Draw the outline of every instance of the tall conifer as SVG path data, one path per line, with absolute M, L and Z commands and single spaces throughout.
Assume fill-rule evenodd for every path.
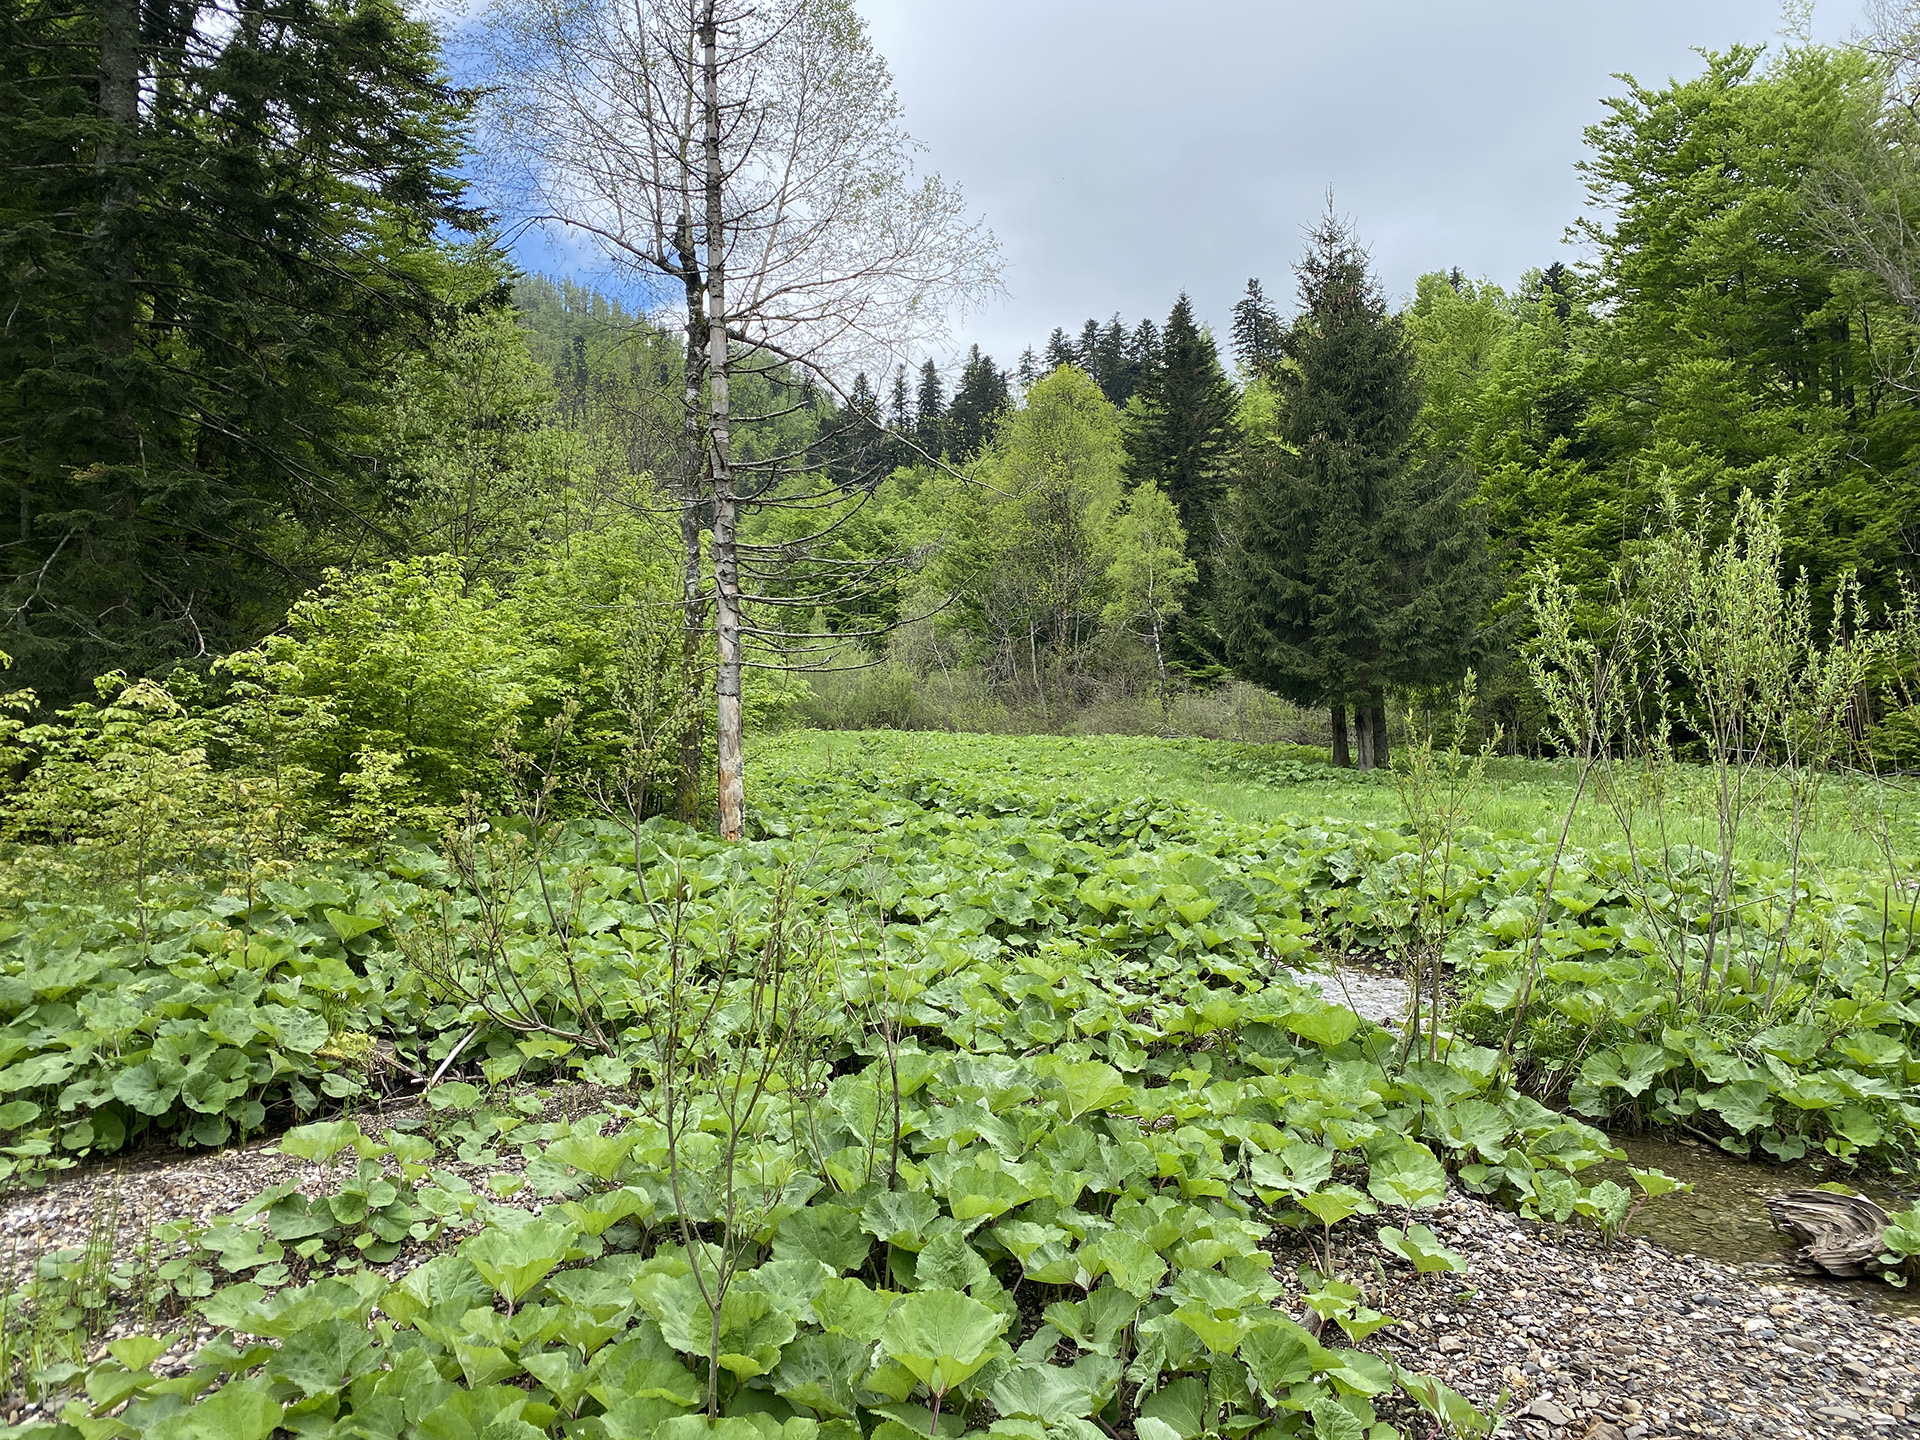
M 1044 373 L 1050 373 L 1065 364 L 1076 364 L 1077 360 L 1073 344 L 1063 329 L 1057 327 L 1052 333 L 1045 348 L 1043 369 Z
M 1213 340 L 1195 324 L 1190 299 L 1182 293 L 1155 348 L 1156 363 L 1142 375 L 1126 424 L 1127 478 L 1133 483 L 1148 481 L 1161 485 L 1176 506 L 1187 537 L 1188 553 L 1199 567 L 1201 595 L 1207 593 L 1217 508 L 1238 455 L 1237 396 L 1220 365 Z
M 944 452 L 946 408 L 943 383 L 934 362 L 929 358 L 922 366 L 916 397 L 915 441 L 928 456 L 938 457 Z
M 1248 279 L 1245 295 L 1235 306 L 1232 330 L 1236 359 L 1247 374 L 1255 376 L 1269 376 L 1280 361 L 1282 348 L 1282 325 L 1278 314 L 1265 296 L 1258 278 Z
M 1282 399 L 1276 441 L 1255 451 L 1240 485 L 1232 523 L 1234 546 L 1222 574 L 1218 610 L 1236 671 L 1299 702 L 1331 706 L 1337 760 L 1345 749 L 1346 706 L 1354 705 L 1362 764 L 1386 764 L 1385 693 L 1391 686 L 1434 683 L 1456 677 L 1469 665 L 1494 588 L 1469 471 L 1441 462 L 1419 463 L 1413 447 L 1420 402 L 1411 345 L 1368 270 L 1367 257 L 1345 226 L 1330 214 L 1313 232 L 1310 251 L 1297 268 L 1304 308 L 1284 335 L 1284 356 L 1294 363 L 1275 372 Z
M 989 439 L 996 419 L 1007 407 L 1010 397 L 1008 378 L 976 344 L 972 346 L 946 417 L 946 442 L 956 460 L 970 459 L 979 453 Z

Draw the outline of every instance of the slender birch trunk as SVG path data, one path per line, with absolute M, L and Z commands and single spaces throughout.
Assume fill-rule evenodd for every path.
M 719 832 L 724 840 L 740 840 L 744 834 L 744 763 L 742 725 L 740 594 L 736 545 L 737 515 L 730 455 L 724 180 L 720 150 L 721 123 L 718 77 L 716 0 L 705 0 L 701 22 L 704 127 L 703 148 L 706 200 L 706 290 L 708 330 L 707 387 L 708 466 L 713 486 L 713 541 L 717 654 L 716 708 Z
M 701 534 L 704 462 L 704 439 L 701 415 L 705 350 L 708 340 L 703 281 L 689 215 L 681 215 L 675 245 L 687 302 L 683 444 L 680 504 L 680 529 L 683 552 L 683 603 L 682 695 L 687 711 L 680 737 L 674 806 L 675 818 L 690 826 L 699 823 L 704 754 L 704 715 L 701 652 L 707 622 Z

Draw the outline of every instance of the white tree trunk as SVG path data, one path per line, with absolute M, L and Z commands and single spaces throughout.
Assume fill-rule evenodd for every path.
M 730 452 L 726 283 L 726 231 L 718 74 L 719 66 L 715 0 L 705 0 L 700 30 L 702 52 L 708 335 L 708 464 L 713 486 L 713 541 L 717 654 L 716 710 L 719 832 L 724 840 L 740 840 L 744 834 L 744 761 L 742 728 L 741 613 L 736 537 L 737 517 Z

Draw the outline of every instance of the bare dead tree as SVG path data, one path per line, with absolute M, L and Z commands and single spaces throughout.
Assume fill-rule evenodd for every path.
M 997 283 L 998 253 L 992 235 L 967 216 L 960 193 L 935 175 L 920 176 L 889 73 L 850 0 L 499 0 L 480 31 L 488 82 L 490 146 L 503 206 L 529 222 L 559 226 L 590 240 L 614 267 L 640 278 L 685 315 L 686 437 L 677 485 L 684 548 L 688 670 L 696 664 L 710 600 L 717 655 L 715 683 L 720 834 L 737 839 L 745 829 L 741 678 L 748 643 L 793 632 L 752 623 L 750 609 L 795 599 L 752 588 L 755 558 L 739 538 L 743 510 L 773 505 L 834 507 L 866 498 L 808 478 L 820 468 L 790 456 L 742 461 L 736 452 L 731 380 L 782 366 L 847 399 L 837 378 L 862 368 L 885 374 L 897 360 L 942 338 L 954 307 Z M 702 751 L 697 734 L 681 759 L 697 766 Z

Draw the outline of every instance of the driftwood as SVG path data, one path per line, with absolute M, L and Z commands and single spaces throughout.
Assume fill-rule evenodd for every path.
M 1801 1244 L 1798 1258 L 1837 1277 L 1878 1276 L 1886 1267 L 1879 1263 L 1883 1235 L 1890 1219 L 1887 1212 L 1869 1199 L 1821 1190 L 1807 1189 L 1788 1192 L 1767 1200 L 1767 1207 L 1775 1223 Z

